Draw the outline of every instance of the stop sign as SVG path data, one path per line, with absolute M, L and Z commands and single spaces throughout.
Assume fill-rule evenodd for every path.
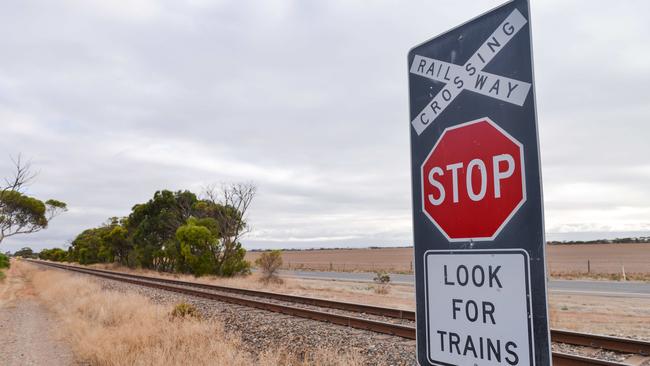
M 501 230 L 526 200 L 523 148 L 522 144 L 502 129 L 488 117 L 446 128 L 421 166 L 422 188 L 422 210 L 449 241 L 479 241 L 494 240 Z

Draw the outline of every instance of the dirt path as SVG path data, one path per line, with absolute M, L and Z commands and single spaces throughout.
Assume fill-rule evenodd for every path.
M 16 266 L 12 266 L 6 273 L 7 277 L 0 285 L 0 365 L 12 366 L 35 365 L 61 366 L 68 365 L 75 365 L 74 357 L 68 346 L 62 341 L 57 339 L 53 332 L 56 327 L 56 323 L 49 313 L 36 299 L 30 285 Z

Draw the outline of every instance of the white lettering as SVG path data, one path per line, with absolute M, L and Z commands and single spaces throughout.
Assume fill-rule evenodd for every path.
M 432 193 L 428 195 L 428 199 L 430 203 L 436 206 L 441 204 L 445 198 L 445 191 L 443 185 L 439 181 L 435 180 L 434 175 L 439 174 L 441 177 L 444 173 L 442 169 L 438 167 L 435 167 L 429 172 L 428 177 L 429 183 L 439 190 L 439 194 L 440 192 L 439 198 L 435 199 Z
M 514 169 L 515 165 L 514 160 L 512 156 L 508 154 L 493 156 L 494 187 L 494 198 L 501 198 L 501 180 L 508 178 L 514 173 Z M 507 162 L 507 167 L 505 171 L 500 171 L 501 162 Z
M 459 202 L 458 191 L 458 169 L 462 168 L 463 167 L 463 163 L 457 163 L 453 164 L 447 165 L 446 169 L 451 171 L 452 173 L 452 184 L 453 200 L 454 204 Z
M 467 165 L 466 182 L 467 191 L 469 198 L 473 201 L 479 201 L 484 198 L 487 188 L 487 173 L 485 165 L 482 160 L 478 159 L 474 159 Z M 472 179 L 473 173 L 473 169 L 475 166 L 479 168 L 481 181 L 480 190 L 478 194 L 474 192 Z

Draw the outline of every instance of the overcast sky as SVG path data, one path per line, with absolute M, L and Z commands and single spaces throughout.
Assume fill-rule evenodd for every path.
M 406 55 L 409 48 L 497 5 L 500 1 L 214 1 L 69 1 L 1 1 L 0 7 L 0 172 L 8 175 L 11 155 L 22 153 L 40 174 L 27 193 L 43 199 L 56 198 L 67 202 L 71 210 L 53 221 L 49 229 L 38 234 L 6 239 L 0 250 L 14 250 L 24 245 L 40 248 L 65 245 L 84 229 L 102 224 L 109 216 L 126 216 L 134 204 L 147 201 L 157 189 L 188 189 L 198 192 L 206 183 L 250 180 L 259 187 L 249 218 L 254 230 L 243 242 L 247 248 L 367 245 L 406 245 L 411 243 L 409 132 Z M 650 1 L 605 1 L 535 1 L 531 9 L 547 232 L 549 238 L 616 236 L 623 232 L 650 233 L 650 118 L 650 21 Z

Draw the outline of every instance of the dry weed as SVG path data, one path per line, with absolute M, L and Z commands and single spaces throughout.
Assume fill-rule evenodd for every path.
M 175 305 L 170 314 L 174 318 L 194 318 L 200 320 L 201 316 L 197 308 L 193 305 L 185 302 L 182 302 Z
M 117 264 L 95 264 L 88 266 L 79 266 L 118 271 L 147 276 L 163 278 L 170 278 L 188 281 L 224 286 L 283 293 L 292 295 L 318 297 L 339 301 L 367 303 L 373 305 L 384 305 L 389 299 L 394 307 L 410 309 L 415 307 L 413 287 L 408 285 L 391 284 L 388 294 L 375 294 L 375 287 L 364 282 L 333 281 L 285 277 L 281 283 L 270 282 L 266 283 L 262 282 L 263 275 L 256 273 L 246 276 L 237 276 L 230 278 L 207 276 L 196 278 L 190 275 L 165 273 L 139 268 L 133 269 Z
M 297 353 L 294 351 L 284 349 L 281 352 L 267 351 L 262 354 L 258 366 L 274 366 L 278 365 L 289 366 L 335 366 L 339 365 L 354 366 L 359 366 L 364 364 L 360 355 L 354 351 L 341 353 L 326 349 L 322 350 L 317 350 L 313 352 L 307 352 Z
M 390 285 L 388 284 L 376 284 L 374 287 L 374 292 L 377 294 L 381 295 L 385 295 L 389 293 L 390 291 Z
M 570 272 L 568 271 L 553 271 L 550 275 L 552 279 L 577 280 L 593 280 L 616 281 L 633 281 L 650 282 L 650 273 L 626 273 L 624 277 L 622 273 L 591 273 L 575 271 Z
M 63 323 L 66 335 L 80 358 L 95 365 L 248 365 L 248 356 L 238 351 L 237 340 L 227 340 L 219 323 L 211 322 L 186 321 L 170 319 L 168 310 L 161 306 L 154 305 L 142 296 L 102 290 L 97 284 L 87 279 L 49 271 L 38 271 L 33 274 L 32 281 L 38 294 L 45 302 L 60 318 Z
M 104 290 L 93 280 L 50 270 L 37 270 L 33 265 L 21 263 L 38 296 L 57 316 L 62 325 L 61 332 L 69 342 L 79 359 L 88 364 L 113 366 L 130 365 L 253 365 L 356 365 L 359 357 L 348 353 L 340 355 L 332 351 L 318 351 L 313 354 L 299 354 L 269 350 L 256 357 L 245 352 L 240 340 L 223 331 L 221 323 L 211 320 L 201 320 L 191 317 L 170 317 L 171 308 L 154 304 L 146 298 L 140 295 Z

